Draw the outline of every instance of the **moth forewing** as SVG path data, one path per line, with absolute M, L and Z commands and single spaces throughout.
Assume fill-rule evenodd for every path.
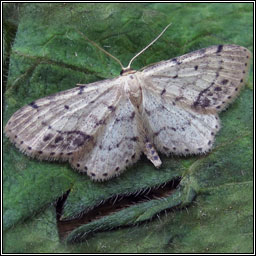
M 198 111 L 209 113 L 219 112 L 225 108 L 237 95 L 247 80 L 250 63 L 251 54 L 249 50 L 243 47 L 235 45 L 217 45 L 195 51 L 173 59 L 161 62 L 157 64 L 144 69 L 142 71 L 149 87 L 158 91 L 160 95 L 168 98 L 177 104 L 193 108 Z

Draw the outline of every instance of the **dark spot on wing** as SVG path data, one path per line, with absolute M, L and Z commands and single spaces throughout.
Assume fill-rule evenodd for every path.
M 223 45 L 218 45 L 216 53 L 220 53 L 223 49 Z
M 130 140 L 135 142 L 138 141 L 138 137 L 132 137 Z
M 63 140 L 63 137 L 61 136 L 57 136 L 55 139 L 55 143 L 57 143 Z
M 200 105 L 203 107 L 208 107 L 210 104 L 210 100 L 208 98 L 204 98 L 201 102 Z
M 151 112 L 145 108 L 145 111 L 148 116 L 150 116 Z
M 32 102 L 28 105 L 35 109 L 39 108 L 37 107 L 39 106 L 34 103 L 36 102 Z
M 153 147 L 152 144 L 148 143 L 147 146 L 147 147 L 151 149 Z
M 105 119 L 103 119 L 99 121 L 95 123 L 94 129 L 95 128 L 100 125 L 105 125 L 106 124 Z
M 86 86 L 79 86 L 79 90 L 78 94 L 82 94 L 84 89 Z
M 131 120 L 133 120 L 135 116 L 135 112 L 133 111 L 130 117 Z
M 108 109 L 112 112 L 113 112 L 117 109 L 113 106 L 108 106 Z
M 185 98 L 182 96 L 178 96 L 180 97 L 176 97 L 175 100 L 177 102 Z
M 66 108 L 64 109 L 69 109 L 69 106 L 67 105 L 63 106 Z
M 214 91 L 222 91 L 222 88 L 220 87 L 216 87 L 215 86 Z
M 194 66 L 194 69 L 197 70 L 198 69 L 198 65 Z
M 179 64 L 183 63 L 176 58 L 174 58 L 170 60 L 172 61 L 170 62 L 174 62 L 179 65 L 181 65 Z
M 79 147 L 83 145 L 84 143 L 84 138 L 83 137 L 79 137 L 77 138 L 73 141 L 73 145 Z
M 155 131 L 154 136 L 158 136 L 160 132 L 160 131 L 157 132 L 156 133 Z
M 164 96 L 162 95 L 166 93 L 166 89 L 163 89 L 161 93 L 161 96 Z
M 226 85 L 228 82 L 228 80 L 226 79 L 224 79 L 220 82 L 224 85 Z
M 53 136 L 53 134 L 47 134 L 43 139 L 43 141 L 47 141 L 51 139 Z

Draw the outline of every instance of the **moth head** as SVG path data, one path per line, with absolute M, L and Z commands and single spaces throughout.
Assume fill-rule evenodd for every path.
M 136 70 L 134 70 L 129 67 L 127 68 L 123 68 L 120 73 L 121 76 L 123 76 L 131 74 L 136 73 Z

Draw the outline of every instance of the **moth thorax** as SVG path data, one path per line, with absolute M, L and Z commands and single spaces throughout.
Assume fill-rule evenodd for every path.
M 136 74 L 131 74 L 126 77 L 127 85 L 127 91 L 129 95 L 129 97 L 132 103 L 135 107 L 139 107 L 137 106 L 141 105 L 142 99 L 142 92 L 139 80 L 136 76 Z

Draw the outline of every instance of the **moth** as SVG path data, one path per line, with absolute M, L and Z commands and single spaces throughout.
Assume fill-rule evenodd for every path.
M 251 55 L 250 51 L 239 45 L 217 45 L 202 49 L 146 67 L 138 71 L 131 69 L 131 62 L 156 41 L 170 25 L 170 23 L 149 45 L 132 58 L 128 66 L 124 68 L 120 61 L 90 40 L 94 45 L 116 60 L 121 65 L 122 71 L 118 77 L 88 84 L 81 84 L 76 87 L 35 101 L 23 107 L 13 114 L 5 128 L 5 134 L 21 151 L 30 156 L 42 160 L 53 160 L 68 161 L 74 169 L 87 174 L 92 180 L 103 181 L 119 175 L 129 166 L 138 161 L 143 152 L 156 168 L 161 167 L 161 162 L 158 152 L 166 155 L 175 154 L 179 155 L 200 154 L 208 152 L 213 146 L 215 136 L 220 128 L 220 121 L 218 115 L 238 94 L 245 83 L 248 73 Z

